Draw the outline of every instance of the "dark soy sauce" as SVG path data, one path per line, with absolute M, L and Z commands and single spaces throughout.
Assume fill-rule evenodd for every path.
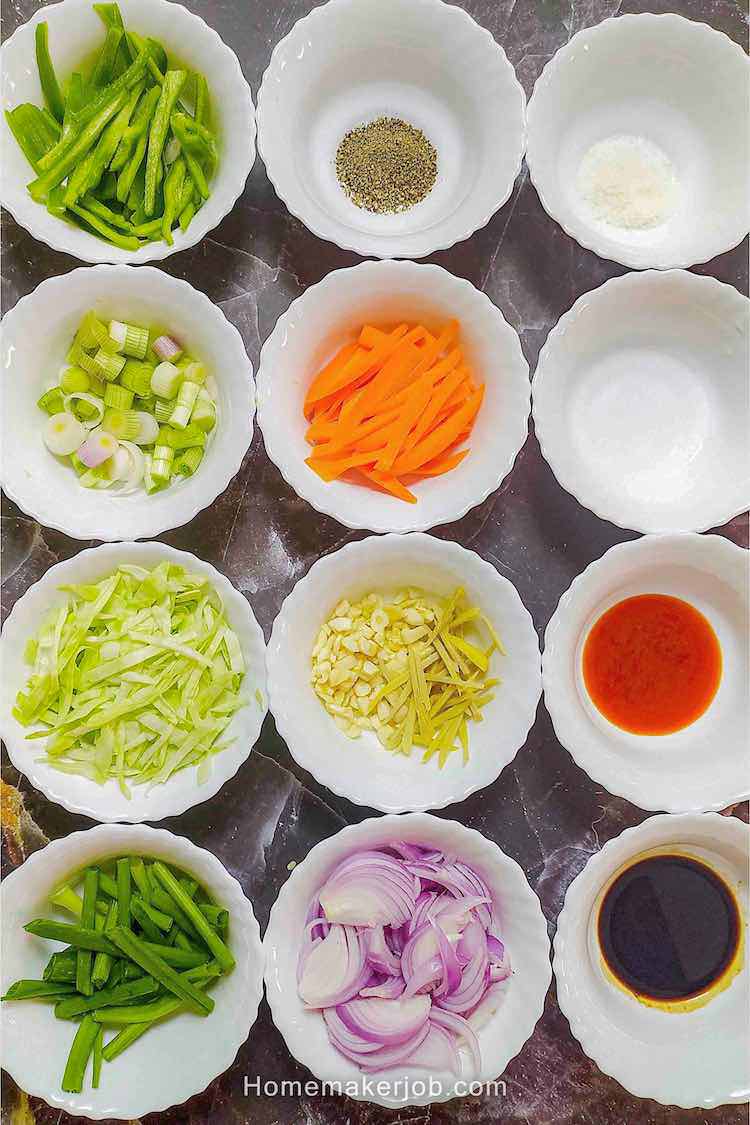
M 645 858 L 626 869 L 611 885 L 600 908 L 598 923 L 598 936 L 601 950 L 612 974 L 630 991 L 647 999 L 662 1001 L 680 1001 L 702 994 L 718 981 L 732 963 L 736 953 L 740 935 L 740 916 L 735 898 L 720 876 L 704 863 L 684 855 L 660 854 Z

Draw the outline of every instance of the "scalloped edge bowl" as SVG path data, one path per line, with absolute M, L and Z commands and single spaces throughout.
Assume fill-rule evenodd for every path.
M 747 877 L 750 830 L 734 817 L 707 813 L 695 815 L 665 815 L 652 817 L 605 843 L 568 887 L 554 942 L 554 968 L 559 1006 L 582 1048 L 604 1074 L 609 1075 L 634 1096 L 688 1109 L 742 1103 L 750 1098 L 750 1069 L 747 1051 L 748 968 L 747 957 L 740 975 L 705 1006 L 686 1013 L 667 1012 L 648 1007 L 612 984 L 604 975 L 592 931 L 592 914 L 598 895 L 612 876 L 632 858 L 653 848 L 678 847 L 713 865 L 733 885 L 747 921 Z
M 20 151 L 3 117 L 0 126 L 0 145 L 3 171 L 0 175 L 0 199 L 19 224 L 40 242 L 87 262 L 117 262 L 135 265 L 164 259 L 200 242 L 232 209 L 242 193 L 255 160 L 255 113 L 251 93 L 236 55 L 202 18 L 172 0 L 119 0 L 125 24 L 142 35 L 150 35 L 162 41 L 181 63 L 206 75 L 219 134 L 220 158 L 209 198 L 197 212 L 186 233 L 177 228 L 171 248 L 165 241 L 149 243 L 134 252 L 124 250 L 50 215 L 44 206 L 33 201 L 25 188 L 35 175 Z M 92 9 L 92 0 L 64 0 L 41 7 L 5 41 L 0 52 L 3 108 L 7 110 L 26 100 L 42 106 L 43 102 L 35 60 L 34 32 L 42 20 L 49 23 L 50 54 L 59 77 L 64 78 L 104 40 L 104 27 Z
M 462 824 L 422 813 L 374 818 L 346 827 L 313 848 L 291 873 L 272 908 L 264 940 L 266 995 L 274 1022 L 294 1058 L 308 1068 L 320 1082 L 342 1082 L 348 1096 L 390 1108 L 445 1102 L 468 1091 L 457 1090 L 455 1075 L 415 1071 L 412 1077 L 403 1070 L 385 1071 L 372 1077 L 376 1085 L 379 1078 L 400 1082 L 432 1078 L 442 1087 L 441 1093 L 406 1094 L 402 1097 L 371 1095 L 360 1086 L 362 1076 L 355 1064 L 341 1056 L 329 1041 L 322 1017 L 317 1011 L 306 1011 L 296 992 L 296 959 L 310 901 L 336 863 L 360 848 L 376 847 L 396 839 L 431 845 L 459 856 L 484 876 L 498 905 L 502 932 L 514 970 L 499 1008 L 478 1034 L 482 1056 L 482 1072 L 475 1078 L 483 1083 L 499 1076 L 532 1034 L 542 1013 L 551 978 L 550 950 L 547 926 L 539 901 L 520 866 L 489 839 Z
M 274 49 L 258 94 L 258 144 L 270 181 L 288 210 L 318 236 L 367 257 L 418 259 L 471 237 L 508 199 L 521 168 L 525 146 L 525 94 L 501 45 L 464 10 L 439 0 L 330 0 L 299 20 Z M 424 201 L 399 215 L 376 215 L 359 209 L 345 197 L 335 176 L 334 157 L 338 141 L 347 131 L 384 114 L 398 114 L 424 130 L 438 149 L 438 173 L 435 185 Z
M 3 920 L 2 992 L 18 977 L 39 977 L 51 951 L 61 946 L 25 934 L 21 927 L 35 916 L 56 914 L 47 901 L 51 892 L 88 863 L 128 853 L 161 857 L 193 874 L 231 914 L 230 945 L 238 962 L 231 974 L 219 981 L 212 991 L 217 1003 L 213 1013 L 204 1019 L 189 1012 L 178 1013 L 150 1032 L 111 1065 L 105 1063 L 99 1090 L 90 1088 L 90 1069 L 82 1094 L 68 1094 L 59 1088 L 75 1024 L 56 1020 L 46 1004 L 23 1002 L 2 1005 L 3 1066 L 25 1092 L 66 1113 L 98 1120 L 114 1118 L 131 1120 L 164 1111 L 203 1091 L 212 1081 L 230 1067 L 255 1022 L 263 990 L 264 956 L 257 919 L 241 885 L 212 853 L 169 831 L 145 826 L 100 825 L 48 843 L 3 879 L 0 895 Z
M 718 811 L 746 798 L 750 792 L 750 709 L 748 705 L 749 645 L 747 631 L 750 552 L 719 536 L 688 534 L 650 536 L 615 545 L 577 576 L 563 595 L 546 629 L 542 662 L 545 703 L 559 742 L 593 781 L 643 809 L 683 813 Z M 589 628 L 608 608 L 627 597 L 645 593 L 662 593 L 683 598 L 708 617 L 722 648 L 723 670 L 718 690 L 708 709 L 692 725 L 667 736 L 643 736 L 631 734 L 609 723 L 590 702 L 580 672 L 581 644 Z
M 81 540 L 116 541 L 154 537 L 188 522 L 217 499 L 238 472 L 252 439 L 255 399 L 253 369 L 238 331 L 203 293 L 157 268 L 117 265 L 78 268 L 45 280 L 7 312 L 2 322 L 3 412 L 1 477 L 4 491 L 23 511 L 46 526 Z M 44 389 L 54 385 L 82 315 L 92 307 L 105 317 L 167 325 L 213 372 L 218 386 L 218 422 L 208 442 L 206 455 L 196 474 L 150 496 L 143 487 L 124 497 L 81 487 L 71 466 L 60 464 L 47 450 L 43 441 L 45 415 L 35 404 Z
M 0 639 L 0 663 L 4 669 L 0 682 L 0 732 L 13 765 L 45 796 L 70 811 L 104 822 L 158 821 L 179 814 L 212 798 L 246 760 L 260 735 L 267 708 L 265 645 L 263 634 L 246 599 L 217 569 L 195 556 L 159 542 L 106 544 L 82 551 L 70 559 L 52 566 L 15 604 L 4 625 Z M 229 621 L 238 636 L 247 667 L 245 690 L 249 688 L 248 703 L 236 713 L 224 736 L 234 743 L 211 758 L 211 774 L 203 785 L 197 783 L 194 768 L 182 770 L 169 781 L 144 793 L 144 786 L 133 787 L 131 800 L 122 795 L 114 779 L 101 786 L 83 777 L 61 773 L 36 759 L 35 744 L 26 742 L 26 731 L 11 714 L 16 694 L 26 681 L 29 669 L 24 660 L 24 648 L 60 596 L 57 592 L 60 585 L 101 579 L 125 562 L 150 567 L 167 560 L 193 573 L 205 574 L 222 597 Z M 256 688 L 260 693 L 262 704 L 255 697 Z
M 267 652 L 269 703 L 278 730 L 296 761 L 331 791 L 360 805 L 390 813 L 444 808 L 493 783 L 524 744 L 534 722 L 541 691 L 539 643 L 532 619 L 513 584 L 476 554 L 452 542 L 418 533 L 367 538 L 347 545 L 317 561 L 286 598 L 275 621 Z M 493 655 L 490 674 L 502 678 L 492 701 L 483 710 L 483 722 L 469 724 L 470 756 L 466 765 L 458 752 L 439 770 L 435 761 L 423 765 L 420 750 L 407 757 L 385 752 L 371 731 L 354 741 L 341 732 L 310 687 L 312 647 L 320 627 L 342 598 L 357 598 L 376 589 L 388 594 L 412 585 L 449 596 L 458 585 L 464 587 L 471 604 L 478 604 L 492 621 L 505 646 L 508 656 Z
M 347 527 L 382 532 L 422 531 L 460 518 L 487 498 L 505 480 L 527 438 L 530 403 L 529 369 L 517 334 L 486 295 L 464 279 L 453 276 L 440 266 L 381 260 L 334 271 L 294 300 L 262 347 L 258 376 L 258 419 L 268 455 L 297 494 L 320 512 L 330 515 Z M 436 331 L 453 315 L 461 321 L 460 345 L 477 379 L 485 382 L 486 394 L 470 439 L 471 453 L 456 469 L 439 478 L 421 481 L 412 488 L 419 501 L 414 505 L 343 480 L 325 483 L 304 463 L 311 450 L 305 439 L 304 396 L 312 376 L 365 323 L 397 324 L 405 320 L 421 321 Z
M 537 80 L 527 108 L 528 134 L 526 158 L 530 176 L 545 212 L 578 244 L 606 259 L 634 268 L 685 268 L 710 259 L 738 245 L 750 228 L 747 155 L 748 117 L 748 60 L 741 46 L 708 25 L 673 14 L 621 14 L 579 31 L 554 54 Z M 685 189 L 673 215 L 663 225 L 640 231 L 623 231 L 590 218 L 575 202 L 576 197 L 569 185 L 585 152 L 593 144 L 612 135 L 643 135 L 669 156 Z M 721 156 L 736 150 L 734 196 L 725 194 L 726 160 Z M 732 129 L 721 150 L 708 150 L 715 137 Z M 681 86 L 667 86 L 688 64 L 693 66 Z M 712 120 L 700 120 L 700 109 L 716 105 Z M 649 81 L 668 88 L 650 93 Z M 699 80 L 714 82 L 714 86 L 700 89 Z M 719 101 L 715 85 L 721 80 L 724 84 Z M 686 121 L 692 100 L 694 120 Z
M 682 270 L 649 270 L 615 277 L 580 297 L 552 328 L 541 350 L 532 384 L 534 426 L 542 453 L 562 487 L 601 519 L 645 533 L 701 532 L 724 524 L 750 507 L 750 396 L 747 373 L 750 356 L 750 301 L 730 285 Z

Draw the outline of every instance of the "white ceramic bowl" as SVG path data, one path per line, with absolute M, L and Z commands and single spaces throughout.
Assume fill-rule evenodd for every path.
M 275 622 L 268 650 L 269 703 L 279 731 L 296 761 L 332 791 L 359 804 L 392 813 L 443 808 L 494 782 L 524 743 L 534 720 L 541 691 L 539 644 L 531 618 L 512 583 L 474 553 L 454 543 L 421 534 L 373 537 L 351 544 L 315 563 L 286 599 Z M 354 601 L 373 590 L 389 596 L 410 585 L 446 596 L 459 585 L 493 622 L 508 655 L 493 654 L 490 675 L 501 678 L 493 700 L 483 709 L 483 722 L 470 724 L 470 761 L 464 766 L 461 753 L 452 754 L 441 770 L 434 761 L 423 765 L 420 750 L 407 757 L 386 752 L 371 731 L 352 741 L 337 726 L 315 694 L 310 683 L 312 649 L 322 624 L 343 597 Z
M 558 1002 L 582 1048 L 602 1070 L 636 1096 L 686 1108 L 701 1107 L 707 1110 L 721 1104 L 746 1102 L 750 1096 L 750 1067 L 747 1050 L 747 1013 L 750 1000 L 747 954 L 741 972 L 726 990 L 692 1012 L 676 1013 L 646 1006 L 610 982 L 605 975 L 595 937 L 595 907 L 599 895 L 614 874 L 636 856 L 651 849 L 677 847 L 714 867 L 734 890 L 747 921 L 747 878 L 750 838 L 747 826 L 735 818 L 710 815 L 655 816 L 608 842 L 591 860 L 568 888 L 554 943 L 554 965 Z
M 529 103 L 527 161 L 530 174 L 546 212 L 583 246 L 604 257 L 634 268 L 685 267 L 714 257 L 739 243 L 750 227 L 750 191 L 748 61 L 741 47 L 708 26 L 673 14 L 656 15 L 648 13 L 611 18 L 577 33 L 548 63 L 537 82 Z M 677 190 L 666 220 L 647 229 L 626 229 L 598 219 L 577 187 L 581 162 L 593 146 L 610 138 L 635 137 L 649 146 L 650 157 L 671 163 Z
M 14 766 L 45 796 L 73 812 L 81 813 L 99 821 L 156 821 L 178 814 L 213 797 L 247 758 L 259 736 L 266 710 L 265 642 L 249 603 L 218 570 L 191 554 L 158 542 L 109 544 L 84 551 L 53 567 L 16 602 L 4 625 L 0 642 L 0 655 L 3 672 L 0 682 L 0 732 Z M 211 758 L 211 773 L 205 783 L 198 784 L 194 767 L 177 772 L 165 785 L 132 787 L 131 800 L 123 795 L 114 779 L 101 786 L 85 778 L 57 771 L 44 762 L 35 760 L 40 756 L 40 742 L 25 740 L 30 728 L 23 727 L 11 714 L 17 692 L 25 686 L 30 670 L 24 659 L 24 646 L 65 595 L 59 592 L 60 585 L 100 581 L 123 563 L 152 568 L 164 560 L 182 566 L 190 573 L 206 575 L 223 600 L 229 623 L 238 636 L 247 668 L 243 689 L 248 703 L 235 714 L 223 737 L 232 744 Z
M 186 233 L 175 230 L 171 247 L 164 241 L 149 243 L 134 252 L 118 248 L 100 238 L 49 214 L 45 206 L 34 202 L 25 187 L 35 176 L 2 117 L 0 125 L 0 148 L 2 155 L 0 199 L 18 223 L 44 244 L 88 262 L 124 262 L 135 264 L 160 260 L 200 242 L 231 210 L 243 190 L 255 158 L 255 117 L 252 97 L 236 55 L 200 17 L 170 0 L 121 0 L 120 7 L 126 27 L 141 35 L 156 37 L 179 63 L 204 75 L 208 82 L 213 116 L 219 139 L 219 165 L 210 186 L 210 196 L 196 214 Z M 44 105 L 35 59 L 34 30 L 41 21 L 48 22 L 50 52 L 58 77 L 61 81 L 103 44 L 105 29 L 89 0 L 66 0 L 42 7 L 6 41 L 2 48 L 2 105 L 5 110 L 25 102 Z
M 437 0 L 331 0 L 300 20 L 274 50 L 258 95 L 258 143 L 270 180 L 290 211 L 316 235 L 365 256 L 419 258 L 465 239 L 485 224 L 508 199 L 520 169 L 525 145 L 525 95 L 503 50 L 464 10 Z M 351 129 L 382 116 L 399 116 L 424 131 L 438 151 L 437 182 L 426 199 L 408 211 L 393 215 L 378 215 L 356 207 L 340 188 L 334 167 L 339 140 Z
M 266 995 L 274 1021 L 293 1056 L 321 1081 L 342 1083 L 347 1095 L 391 1108 L 442 1102 L 466 1094 L 467 1074 L 462 1075 L 463 1087 L 450 1072 L 390 1070 L 371 1076 L 393 1083 L 391 1094 L 371 1093 L 362 1086 L 362 1074 L 354 1063 L 343 1057 L 330 1043 L 321 1013 L 304 1009 L 295 985 L 299 949 L 310 901 L 337 863 L 357 850 L 378 847 L 396 840 L 424 844 L 449 852 L 475 868 L 489 886 L 498 911 L 502 939 L 508 949 L 513 970 L 503 1001 L 493 1017 L 478 1033 L 482 1062 L 481 1073 L 473 1077 L 481 1083 L 497 1078 L 530 1037 L 542 1013 L 551 975 L 547 926 L 537 897 L 530 887 L 520 866 L 495 844 L 477 832 L 458 823 L 421 813 L 398 816 L 384 816 L 347 827 L 315 847 L 291 874 L 272 909 L 264 939 Z M 425 1080 L 433 1079 L 432 1093 L 424 1091 Z
M 239 883 L 211 853 L 170 832 L 144 826 L 98 826 L 52 842 L 25 861 L 22 866 L 4 877 L 2 888 L 2 992 L 18 978 L 39 979 L 50 954 L 62 946 L 24 933 L 23 926 L 36 917 L 53 917 L 69 923 L 70 916 L 49 906 L 49 897 L 69 876 L 89 864 L 126 854 L 158 857 L 186 871 L 202 884 L 215 900 L 231 912 L 229 944 L 237 963 L 234 969 L 211 989 L 216 1009 L 206 1018 L 185 1011 L 162 1022 L 111 1063 L 104 1063 L 99 1089 L 92 1089 L 90 1063 L 82 1094 L 66 1093 L 59 1087 L 76 1024 L 56 1019 L 47 1003 L 31 1001 L 2 1004 L 3 1066 L 24 1091 L 67 1113 L 94 1119 L 137 1119 L 182 1103 L 202 1090 L 230 1066 L 254 1024 L 262 994 L 263 950 L 255 914 Z
M 153 267 L 103 266 L 83 268 L 44 281 L 5 316 L 2 325 L 3 410 L 2 433 L 2 486 L 9 497 L 38 522 L 78 539 L 121 540 L 151 537 L 186 523 L 220 496 L 237 472 L 252 438 L 255 401 L 253 372 L 240 335 L 217 306 L 188 284 Z M 101 317 L 167 326 L 212 371 L 218 386 L 218 421 L 197 474 L 150 496 L 142 487 L 128 495 L 82 488 L 71 466 L 59 462 L 46 448 L 43 437 L 46 415 L 36 404 L 43 391 L 55 385 L 81 318 L 92 307 Z
M 611 279 L 599 288 L 582 296 L 555 326 L 542 349 L 532 386 L 535 430 L 543 452 L 561 485 L 600 517 L 641 532 L 700 531 L 720 525 L 750 507 L 750 396 L 747 375 L 750 358 L 750 301 L 731 286 L 683 271 L 651 271 Z
M 682 535 L 652 536 L 614 546 L 576 578 L 562 597 L 546 631 L 542 664 L 545 699 L 558 739 L 593 780 L 644 809 L 676 812 L 718 811 L 745 798 L 750 790 L 750 730 L 748 638 L 747 634 L 749 553 L 719 536 Z M 717 693 L 705 713 L 691 725 L 675 733 L 662 736 L 633 735 L 613 725 L 592 705 L 585 688 L 580 668 L 582 647 L 590 627 L 606 610 L 627 597 L 647 593 L 668 594 L 688 601 L 710 621 L 722 649 L 722 677 Z
M 268 455 L 297 493 L 319 511 L 330 515 L 346 526 L 381 532 L 409 532 L 455 521 L 497 489 L 510 470 L 527 436 L 530 395 L 528 368 L 517 334 L 494 304 L 466 280 L 455 277 L 438 266 L 393 261 L 365 263 L 332 273 L 292 303 L 262 348 L 258 378 L 258 419 Z M 420 321 L 435 331 L 452 316 L 461 321 L 460 345 L 477 381 L 485 383 L 485 396 L 469 441 L 471 453 L 456 469 L 439 478 L 423 480 L 411 487 L 419 502 L 411 504 L 346 481 L 323 482 L 304 462 L 312 450 L 305 439 L 304 396 L 313 376 L 343 344 L 354 339 L 364 322 L 390 326 L 405 321 Z

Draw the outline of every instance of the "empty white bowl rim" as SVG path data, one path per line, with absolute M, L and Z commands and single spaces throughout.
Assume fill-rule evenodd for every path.
M 733 302 L 742 309 L 745 317 L 750 316 L 750 300 L 734 287 L 711 276 L 699 275 L 681 268 L 665 269 L 650 268 L 613 277 L 594 289 L 581 295 L 568 310 L 564 312 L 550 331 L 541 349 L 532 383 L 532 414 L 536 436 L 543 456 L 562 488 L 598 517 L 626 530 L 640 531 L 645 534 L 682 534 L 672 529 L 637 528 L 617 511 L 617 498 L 613 497 L 613 509 L 605 510 L 601 503 L 593 503 L 584 498 L 580 485 L 581 480 L 586 481 L 582 473 L 576 480 L 558 466 L 550 454 L 545 415 L 539 411 L 538 402 L 543 382 L 552 378 L 554 370 L 553 349 L 564 340 L 567 333 L 589 306 L 605 290 L 620 290 L 666 284 L 674 277 L 684 284 L 694 286 L 698 295 L 700 290 L 712 290 L 728 302 Z M 684 533 L 703 532 L 722 525 L 748 509 L 750 498 L 744 504 L 718 507 L 721 497 L 717 495 L 717 509 L 710 519 L 704 518 L 697 527 L 684 528 Z

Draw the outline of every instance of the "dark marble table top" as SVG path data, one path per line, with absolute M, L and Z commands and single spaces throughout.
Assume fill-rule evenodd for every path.
M 249 1098 L 243 1093 L 243 1079 L 304 1079 L 307 1073 L 292 1061 L 264 1003 L 257 1022 L 232 1068 L 196 1099 L 147 1123 L 211 1125 L 392 1125 L 522 1123 L 529 1125 L 737 1125 L 748 1120 L 746 1106 L 689 1112 L 635 1099 L 597 1069 L 574 1040 L 556 1002 L 554 984 L 537 1030 L 505 1072 L 506 1096 L 499 1100 L 475 1098 L 419 1110 L 388 1111 L 343 1099 Z M 442 813 L 481 831 L 519 861 L 540 898 L 552 935 L 567 886 L 599 846 L 647 814 L 592 783 L 557 742 L 543 704 L 525 746 L 494 785 Z M 301 860 L 313 844 L 369 814 L 321 788 L 293 762 L 269 715 L 255 752 L 213 800 L 163 824 L 216 853 L 250 896 L 263 929 L 290 862 Z M 258 159 L 243 195 L 229 217 L 198 246 L 169 258 L 161 267 L 204 291 L 237 327 L 256 368 L 260 346 L 292 299 L 333 269 L 355 263 L 357 258 L 315 238 L 279 203 Z M 248 598 L 267 635 L 284 597 L 317 558 L 360 536 L 310 509 L 282 480 L 257 434 L 238 475 L 213 507 L 164 539 L 198 554 L 222 570 Z M 635 537 L 591 515 L 561 489 L 541 456 L 532 432 L 502 488 L 458 523 L 434 532 L 475 550 L 515 583 L 541 635 L 563 591 L 577 574 L 615 543 Z M 434 256 L 434 261 L 486 291 L 519 333 L 532 371 L 548 331 L 579 296 L 625 270 L 580 248 L 544 213 L 524 167 L 507 205 L 471 240 Z M 528 93 L 553 52 L 582 28 L 623 12 L 676 11 L 716 27 L 747 47 L 746 11 L 737 0 L 464 0 L 463 5 L 502 43 Z M 311 0 L 185 0 L 235 49 L 255 96 L 272 47 L 312 5 Z M 3 860 L 10 867 L 46 841 L 90 825 L 36 793 L 3 759 Z M 5 501 L 2 548 L 4 613 L 49 567 L 87 546 L 40 526 Z M 69 271 L 79 263 L 40 244 L 3 214 L 2 298 L 6 310 L 47 277 Z M 59 1125 L 76 1120 L 25 1096 L 4 1076 L 3 1121 L 10 1125 Z M 698 269 L 747 292 L 748 242 Z M 2 0 L 5 36 L 40 6 L 37 0 Z M 738 543 L 749 543 L 746 517 L 715 530 Z

